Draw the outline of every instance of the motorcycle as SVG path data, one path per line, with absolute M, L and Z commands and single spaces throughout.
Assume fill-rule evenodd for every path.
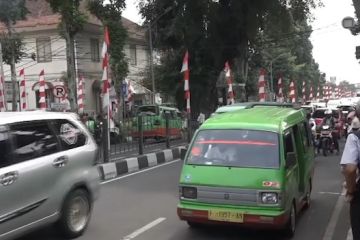
M 335 148 L 332 134 L 332 130 L 329 125 L 324 125 L 321 127 L 320 136 L 320 142 L 323 155 L 323 156 L 327 156 L 329 151 L 332 154 Z

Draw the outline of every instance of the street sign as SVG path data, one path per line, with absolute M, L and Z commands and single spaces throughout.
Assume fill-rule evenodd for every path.
M 68 107 L 68 103 L 56 103 L 52 102 L 51 105 L 51 109 L 56 110 L 66 110 Z
M 61 85 L 56 85 L 55 87 L 54 85 L 53 92 L 54 97 L 58 98 L 62 98 L 66 97 L 67 91 L 65 86 Z

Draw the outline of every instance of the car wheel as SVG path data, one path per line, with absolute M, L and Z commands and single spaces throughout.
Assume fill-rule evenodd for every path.
M 312 187 L 311 180 L 309 180 L 309 186 L 308 191 L 305 197 L 305 203 L 304 207 L 305 209 L 309 209 L 311 205 L 311 197 Z
M 203 226 L 202 224 L 195 222 L 191 221 L 187 221 L 187 225 L 188 224 L 190 228 L 199 228 Z
M 87 191 L 80 189 L 76 189 L 69 194 L 65 200 L 63 207 L 62 206 L 61 216 L 57 224 L 63 236 L 67 238 L 75 238 L 81 236 L 86 229 L 88 225 L 90 219 L 92 207 L 90 197 Z
M 284 232 L 286 236 L 290 238 L 294 236 L 296 228 L 296 211 L 295 204 L 292 204 L 292 207 L 290 211 L 289 219 L 285 227 Z

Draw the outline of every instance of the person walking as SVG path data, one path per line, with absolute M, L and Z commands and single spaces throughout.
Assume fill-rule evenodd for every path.
M 360 240 L 360 183 L 358 179 L 358 172 L 360 165 L 360 119 L 359 121 L 360 111 L 357 109 L 357 116 L 352 120 L 351 127 L 352 129 L 347 138 L 340 164 L 341 164 L 342 172 L 345 178 L 345 184 L 346 192 L 345 196 L 346 200 L 350 203 L 350 218 L 353 236 L 353 240 Z

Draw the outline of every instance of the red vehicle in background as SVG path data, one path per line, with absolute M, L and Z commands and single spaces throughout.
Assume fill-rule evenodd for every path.
M 338 133 L 339 138 L 345 136 L 344 125 L 345 127 L 345 117 L 343 113 L 340 109 L 332 109 L 332 113 L 335 120 L 336 126 L 335 132 Z M 329 108 L 319 108 L 315 110 L 312 116 L 315 120 L 316 126 L 320 126 L 325 116 L 325 111 Z

